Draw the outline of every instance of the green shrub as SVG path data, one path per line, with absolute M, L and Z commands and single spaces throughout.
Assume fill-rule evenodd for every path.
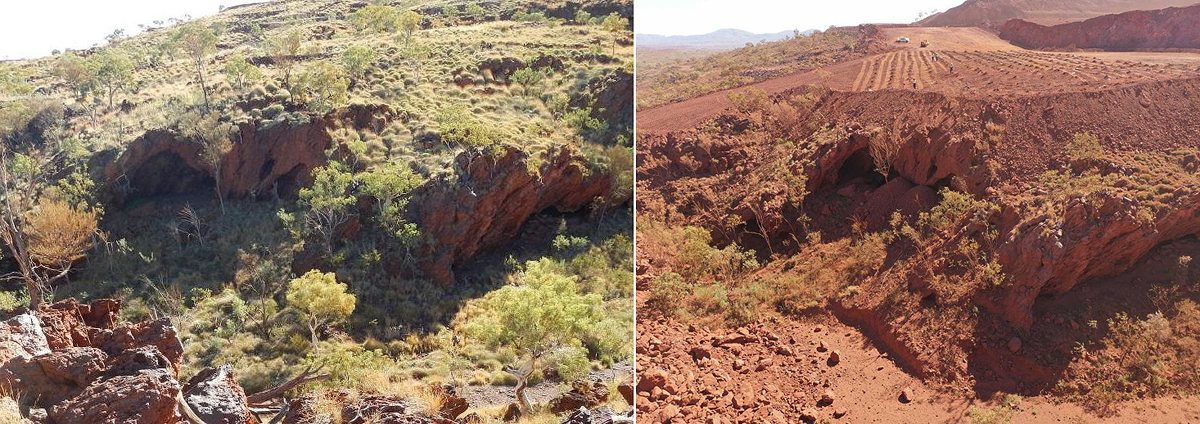
M 435 120 L 439 128 L 443 141 L 449 145 L 455 145 L 477 147 L 485 147 L 499 142 L 501 138 L 497 131 L 473 118 L 464 104 L 443 107 L 435 116 Z
M 1103 156 L 1105 152 L 1103 147 L 1100 143 L 1099 138 L 1092 134 L 1088 133 L 1076 133 L 1066 146 L 1068 156 L 1072 159 L 1079 160 L 1092 160 L 1097 159 Z
M 691 288 L 678 273 L 671 272 L 666 272 L 654 277 L 649 283 L 650 287 L 646 305 L 662 313 L 666 316 L 671 317 L 679 316 L 681 300 L 686 298 L 689 294 Z

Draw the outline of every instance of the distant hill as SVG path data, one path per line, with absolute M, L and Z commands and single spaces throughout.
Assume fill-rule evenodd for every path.
M 1013 19 L 1019 19 L 1043 25 L 1054 25 L 1083 20 L 1103 15 L 1138 10 L 1148 10 L 1195 5 L 1199 0 L 967 0 L 963 4 L 925 18 L 917 23 L 923 26 L 978 26 L 996 28 Z
M 757 43 L 764 40 L 769 42 L 783 40 L 794 36 L 794 31 L 786 31 L 775 33 L 759 34 L 737 29 L 723 29 L 701 35 L 668 36 L 653 34 L 636 34 L 636 42 L 638 47 L 655 47 L 659 48 L 670 47 L 720 49 L 730 49 L 742 47 L 747 43 Z M 800 32 L 803 35 L 808 35 L 816 31 L 812 29 Z
M 1160 49 L 1165 48 L 1200 48 L 1200 4 L 1188 7 L 1145 11 L 1134 11 L 1097 17 L 1083 21 L 1053 26 L 1045 26 L 1017 19 L 1009 21 L 1001 28 L 1000 37 L 1022 47 L 1029 48 L 1096 48 L 1110 50 Z

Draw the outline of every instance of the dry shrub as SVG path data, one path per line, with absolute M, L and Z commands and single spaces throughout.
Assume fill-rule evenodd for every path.
M 29 250 L 34 260 L 44 265 L 62 266 L 82 259 L 92 246 L 92 237 L 97 231 L 97 219 L 93 213 L 76 210 L 65 202 L 54 200 L 42 202 L 28 219 Z

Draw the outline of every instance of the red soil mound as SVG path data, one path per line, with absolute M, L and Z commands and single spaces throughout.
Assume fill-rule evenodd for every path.
M 1135 11 L 1118 14 L 1101 16 L 1083 21 L 1049 27 L 1018 19 L 1011 20 L 1001 27 L 1000 37 L 1022 47 L 1034 49 L 1059 48 L 1089 48 L 1111 50 L 1158 49 L 1173 48 L 1200 48 L 1200 4 L 1188 7 L 1145 11 Z

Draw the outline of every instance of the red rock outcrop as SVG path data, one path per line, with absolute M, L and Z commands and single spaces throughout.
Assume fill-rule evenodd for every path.
M 302 186 L 311 182 L 311 169 L 325 164 L 327 160 L 325 153 L 331 142 L 328 130 L 344 126 L 359 128 L 379 128 L 399 114 L 387 105 L 354 105 L 332 111 L 323 116 L 311 117 L 305 123 L 294 126 L 286 122 L 264 127 L 252 123 L 239 126 L 232 151 L 224 157 L 221 167 L 221 190 L 227 197 L 268 196 L 277 188 L 281 196 L 293 195 Z M 173 131 L 153 130 L 131 143 L 121 156 L 104 168 L 107 192 L 118 205 L 131 198 L 212 190 L 212 170 L 200 157 L 200 146 L 197 142 L 181 137 Z
M 551 208 L 564 212 L 576 211 L 589 204 L 595 197 L 611 193 L 613 181 L 610 175 L 590 167 L 586 158 L 572 147 L 558 147 L 535 157 L 516 147 L 504 146 L 494 151 L 468 150 L 454 160 L 457 175 L 428 184 L 417 200 L 416 221 L 426 239 L 422 249 L 424 272 L 433 280 L 445 284 L 454 282 L 452 267 L 482 250 L 500 245 L 512 238 L 530 215 Z
M 1153 10 L 1141 10 L 1101 16 L 1081 21 L 1052 26 L 1045 26 L 1019 19 L 1010 20 L 1001 27 L 999 37 L 1021 47 L 1033 49 L 1089 49 L 1122 50 L 1180 48 L 1200 48 L 1200 4 L 1188 7 Z
M 761 231 L 778 247 L 787 243 L 799 210 L 766 201 L 780 198 L 781 169 L 807 177 L 809 227 L 820 229 L 826 241 L 847 236 L 846 216 L 862 218 L 869 232 L 885 230 L 892 211 L 913 216 L 939 202 L 937 190 L 946 186 L 998 206 L 982 225 L 996 232 L 995 242 L 983 249 L 1002 267 L 1003 282 L 971 288 L 958 306 L 984 312 L 988 335 L 1030 328 L 1037 296 L 1061 294 L 1085 282 L 1122 273 L 1157 245 L 1200 232 L 1200 176 L 1194 151 L 1200 147 L 1200 119 L 1182 112 L 1193 108 L 1200 81 L 1188 78 L 1113 88 L 1097 92 L 1007 97 L 956 97 L 894 90 L 862 93 L 795 90 L 772 99 L 777 105 L 804 104 L 768 123 L 777 132 L 768 137 L 743 137 L 734 117 L 716 120 L 718 129 L 652 135 L 639 140 L 638 216 L 667 217 L 672 225 L 695 225 L 710 229 L 718 244 L 734 241 L 763 253 Z M 900 309 L 880 293 L 912 293 L 914 305 L 925 300 L 946 308 L 940 300 L 953 295 L 929 289 L 929 274 L 903 264 L 921 262 L 921 258 L 881 271 L 883 277 L 858 283 L 859 293 L 840 298 L 832 311 L 843 319 L 863 325 L 917 374 L 947 376 L 963 372 L 969 354 L 986 350 L 969 344 L 975 334 L 960 339 L 939 333 L 955 343 L 930 343 L 918 310 Z M 1095 134 L 1108 159 L 1094 161 L 1085 174 L 1066 146 L 1075 134 Z M 876 171 L 867 147 L 875 137 L 890 137 L 901 142 L 887 182 Z M 818 119 L 821 129 L 812 134 L 779 129 L 791 118 L 803 123 Z M 722 227 L 730 215 L 741 216 L 749 236 Z M 923 252 L 937 256 L 957 249 L 931 245 Z M 658 266 L 652 259 L 639 262 L 639 273 Z M 808 140 L 781 145 L 776 139 Z M 950 231 L 979 232 L 980 228 L 963 228 Z M 1075 187 L 1089 178 L 1097 182 Z M 1011 334 L 996 337 L 1005 343 Z
M 589 409 L 599 406 L 608 400 L 609 395 L 609 391 L 606 385 L 600 381 L 589 382 L 584 380 L 578 380 L 572 383 L 572 390 L 566 392 L 551 401 L 548 405 L 552 413 L 559 415 L 575 411 L 581 408 Z
M 557 147 L 534 156 L 512 146 L 462 152 L 453 162 L 460 175 L 433 180 L 418 191 L 414 219 L 427 239 L 421 253 L 424 270 L 431 279 L 446 284 L 453 283 L 452 267 L 472 257 L 481 250 L 500 245 L 512 238 L 530 215 L 551 208 L 565 212 L 579 210 L 598 196 L 610 194 L 613 182 L 610 175 L 589 165 L 587 158 L 571 147 Z M 222 190 L 228 197 L 266 196 L 274 190 L 283 196 L 296 193 L 299 188 L 311 182 L 311 169 L 326 163 L 325 151 L 332 141 L 326 130 L 344 125 L 359 128 L 378 128 L 399 114 L 386 106 L 366 105 L 341 109 L 294 127 L 284 124 L 263 128 L 244 126 L 240 129 L 240 138 L 222 163 Z M 212 189 L 211 169 L 200 160 L 198 144 L 167 131 L 151 131 L 136 141 L 117 159 L 105 168 L 107 192 L 118 205 L 136 197 L 201 192 Z M 67 337 L 55 329 L 56 337 Z
M 173 327 L 165 319 L 117 326 L 120 301 L 103 299 L 84 304 L 69 299 L 49 305 L 31 313 L 17 315 L 0 324 L 0 384 L 34 399 L 34 407 L 44 407 L 49 424 L 84 423 L 124 423 L 173 424 L 181 422 L 178 400 L 184 388 L 177 379 L 183 349 Z M 248 423 L 250 418 L 245 396 L 227 368 L 202 370 L 186 387 L 188 402 L 207 423 Z

